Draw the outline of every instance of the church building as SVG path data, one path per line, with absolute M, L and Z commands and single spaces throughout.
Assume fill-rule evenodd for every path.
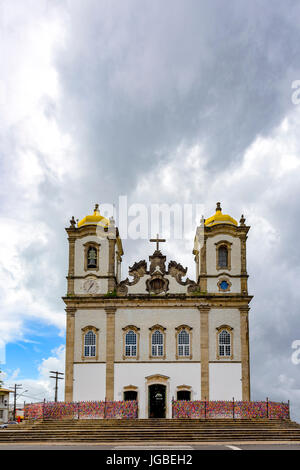
M 158 236 L 144 247 L 150 255 L 148 260 L 137 260 L 129 269 L 129 277 L 121 279 L 121 267 L 123 252 L 122 242 L 114 220 L 104 218 L 96 205 L 93 215 L 88 215 L 77 224 L 73 216 L 67 229 L 69 247 L 69 262 L 67 295 L 63 299 L 66 305 L 67 326 L 66 339 L 65 401 L 106 401 L 138 400 L 139 418 L 158 417 L 172 418 L 172 400 L 250 400 L 249 343 L 248 314 L 252 296 L 248 295 L 246 259 L 246 244 L 248 229 L 243 214 L 239 223 L 229 215 L 224 214 L 218 202 L 215 214 L 207 219 L 202 218 L 196 230 L 194 245 L 191 250 L 195 263 L 195 279 L 187 278 L 187 270 L 175 260 L 167 260 L 163 252 L 163 240 Z

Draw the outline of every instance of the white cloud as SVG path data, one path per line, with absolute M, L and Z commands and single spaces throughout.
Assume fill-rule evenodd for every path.
M 23 404 L 23 401 L 30 402 L 43 401 L 44 397 L 48 401 L 54 401 L 54 392 L 55 380 L 50 378 L 50 370 L 64 372 L 65 368 L 65 345 L 61 345 L 51 351 L 52 355 L 50 357 L 43 359 L 41 363 L 37 366 L 38 374 L 38 379 L 23 378 L 19 378 L 22 373 L 22 369 L 19 368 L 10 374 L 4 374 L 5 386 L 12 386 L 16 379 L 22 386 L 19 393 L 18 402 Z M 58 387 L 58 401 L 64 401 L 64 377 L 63 380 L 59 380 Z

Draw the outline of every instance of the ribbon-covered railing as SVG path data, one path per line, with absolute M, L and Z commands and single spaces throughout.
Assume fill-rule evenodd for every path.
M 29 404 L 25 405 L 24 412 L 25 419 L 33 420 L 50 419 L 87 419 L 91 418 L 98 419 L 132 419 L 138 417 L 138 401 L 88 401 L 86 402 L 48 402 Z
M 224 418 L 245 419 L 258 418 L 281 419 L 289 419 L 290 416 L 289 403 L 284 403 L 268 401 L 261 402 L 230 401 L 186 401 L 182 400 L 176 401 L 172 400 L 172 418 L 199 418 L 203 419 L 208 418 Z

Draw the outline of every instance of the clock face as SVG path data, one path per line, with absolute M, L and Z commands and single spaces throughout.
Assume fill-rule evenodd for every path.
M 98 290 L 98 284 L 96 279 L 88 279 L 84 281 L 83 288 L 86 293 L 92 294 L 97 292 Z

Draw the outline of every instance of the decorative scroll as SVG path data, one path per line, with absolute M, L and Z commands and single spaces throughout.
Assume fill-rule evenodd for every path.
M 133 280 L 131 281 L 127 278 L 119 283 L 117 287 L 117 291 L 118 295 L 126 295 L 128 292 L 128 286 L 130 286 L 135 285 L 146 273 L 147 275 L 147 264 L 145 260 L 141 260 L 141 261 L 134 263 L 134 265 L 130 267 L 129 268 L 129 275 L 133 277 Z
M 199 285 L 194 281 L 188 278 L 184 281 L 183 282 L 182 277 L 186 275 L 187 271 L 187 268 L 182 268 L 184 267 L 180 264 L 174 261 L 170 261 L 168 267 L 168 274 L 175 278 L 178 283 L 183 286 L 188 286 L 188 293 L 193 292 L 199 289 Z

